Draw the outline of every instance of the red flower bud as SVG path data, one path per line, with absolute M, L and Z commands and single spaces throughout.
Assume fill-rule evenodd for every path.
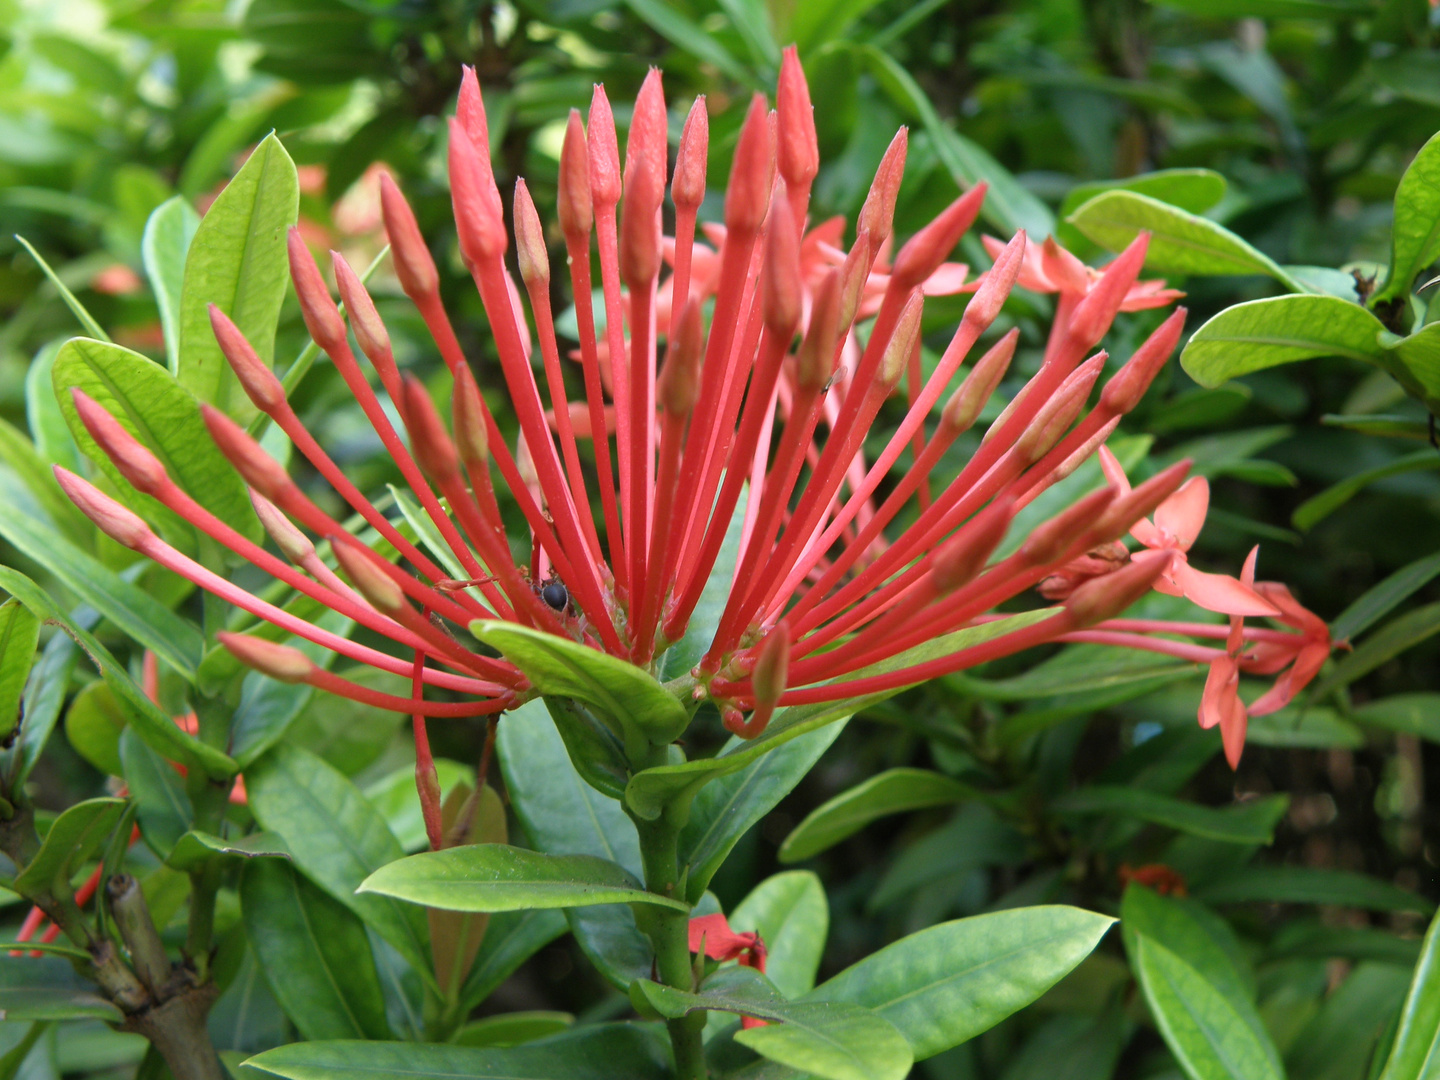
M 819 390 L 828 383 L 833 374 L 840 329 L 839 323 L 841 296 L 841 269 L 837 268 L 828 273 L 819 287 L 814 299 L 809 326 L 796 357 L 797 382 L 801 388 Z
M 459 457 L 454 443 L 447 432 L 432 399 L 419 380 L 407 374 L 403 379 L 401 408 L 415 457 L 426 474 L 441 483 L 459 472 Z
M 669 345 L 657 388 L 657 398 L 666 411 L 673 415 L 686 415 L 694 408 L 699 395 L 705 346 L 703 322 L 700 305 L 692 298 L 682 310 L 677 332 Z
M 295 287 L 303 318 L 313 340 L 327 353 L 344 347 L 347 339 L 346 326 L 298 228 L 293 226 L 286 237 L 291 277 Z
M 462 65 L 462 81 L 458 97 L 456 115 L 469 139 L 480 153 L 482 159 L 488 167 L 490 153 L 487 116 L 485 112 L 482 93 L 474 67 L 470 65 Z
M 1108 411 L 1117 414 L 1126 414 L 1138 403 L 1177 345 L 1188 310 L 1180 306 L 1150 336 L 1135 352 L 1127 363 L 1108 381 L 1101 394 L 1101 406 Z
M 548 283 L 550 278 L 549 259 L 540 218 L 523 179 L 517 179 L 516 184 L 513 211 L 517 261 L 522 279 L 528 284 L 534 282 Z
M 578 110 L 571 108 L 561 152 L 557 196 L 557 208 L 560 227 L 568 241 L 574 242 L 589 237 L 593 222 L 593 211 L 591 197 L 589 156 L 585 132 Z
M 502 256 L 509 244 L 500 210 L 498 198 L 492 199 L 486 186 L 493 187 L 493 179 L 475 147 L 466 136 L 458 120 L 450 118 L 449 170 L 453 205 L 461 251 L 464 258 L 472 265 Z
M 948 401 L 942 413 L 941 424 L 957 435 L 971 427 L 1008 369 L 1017 345 L 1019 333 L 1017 328 L 1009 331 L 977 361 L 970 372 Z
M 386 328 L 376 309 L 372 298 L 358 276 L 339 252 L 331 251 L 332 266 L 339 293 L 346 307 L 350 326 L 362 351 L 387 383 L 393 380 L 396 370 L 391 342 Z
M 894 261 L 891 273 L 892 287 L 903 288 L 918 288 L 946 259 L 977 216 L 988 188 L 982 181 L 964 195 L 958 198 L 943 212 L 911 238 L 901 249 Z
M 1151 590 L 1159 577 L 1169 569 L 1175 553 L 1168 549 L 1138 551 L 1125 566 L 1109 574 L 1089 580 L 1077 587 L 1064 604 L 1071 620 L 1078 627 L 1090 626 L 1119 614 Z
M 603 85 L 596 83 L 588 116 L 587 129 L 590 188 L 594 206 L 615 206 L 621 197 L 621 182 L 618 144 L 613 116 Z
M 1099 342 L 1108 330 L 1126 296 L 1137 280 L 1145 260 L 1150 233 L 1142 231 L 1119 256 L 1107 266 L 1100 279 L 1093 284 L 1083 300 L 1076 306 L 1069 329 L 1069 336 L 1080 343 L 1082 349 L 1089 349 Z
M 452 421 L 460 455 L 468 469 L 487 468 L 489 459 L 488 441 L 488 430 L 485 421 L 483 406 L 473 374 L 467 366 L 463 365 L 456 369 L 452 397 Z
M 879 380 L 891 388 L 897 384 L 913 351 L 918 346 L 924 297 L 918 288 L 911 293 L 897 321 L 890 340 L 884 351 L 878 373 Z
M 285 393 L 281 382 L 255 352 L 246 338 L 223 311 L 212 302 L 208 307 L 210 322 L 217 341 L 244 391 L 257 408 L 268 415 L 285 404 Z
M 788 200 L 777 196 L 772 202 L 765 242 L 763 291 L 765 326 L 777 340 L 788 343 L 800 323 L 803 303 L 799 239 Z
M 740 133 L 734 157 L 725 203 L 725 225 L 735 234 L 748 235 L 756 233 L 764 221 L 770 201 L 773 175 L 773 156 L 765 98 L 757 92 L 753 96 Z
M 1018 557 L 1033 566 L 1041 566 L 1059 559 L 1079 539 L 1085 537 L 1091 524 L 1115 502 L 1118 492 L 1114 487 L 1106 486 L 1090 493 L 1033 530 L 1017 552 Z
M 908 146 L 908 128 L 901 127 L 892 140 L 878 168 L 857 222 L 857 236 L 868 233 L 868 244 L 871 251 L 878 251 L 890 234 Z
M 218 641 L 244 665 L 280 682 L 295 684 L 308 682 L 315 670 L 315 665 L 300 650 L 250 635 L 219 631 L 216 635 Z
M 382 214 L 396 275 L 408 297 L 417 299 L 434 295 L 438 290 L 438 275 L 433 259 L 420 231 L 412 210 L 389 174 L 385 172 L 380 176 Z
M 930 567 L 931 580 L 939 596 L 947 595 L 971 581 L 980 573 L 1005 536 L 1016 510 L 1015 499 L 1003 494 L 985 508 L 936 551 Z
M 1078 367 L 1067 377 L 1038 411 L 1016 443 L 1016 454 L 1031 462 L 1037 461 L 1054 446 L 1069 429 L 1085 405 L 1091 390 L 1104 366 L 1107 355 L 1102 351 Z
M 165 468 L 152 452 L 135 438 L 116 418 L 77 387 L 71 387 L 71 396 L 81 420 L 86 429 L 131 485 L 143 493 L 153 495 L 169 480 Z
M 240 473 L 247 484 L 272 501 L 280 502 L 292 483 L 284 469 L 260 447 L 254 439 L 225 414 L 207 403 L 201 403 L 201 413 L 212 438 L 222 453 Z
M 783 52 L 777 92 L 778 136 L 777 156 L 780 174 L 791 188 L 802 188 L 813 180 L 819 169 L 818 144 L 809 89 L 795 46 L 790 45 Z
M 254 490 L 249 490 L 250 500 L 263 527 L 289 561 L 298 565 L 315 553 L 314 545 L 273 503 Z
M 340 568 L 353 586 L 369 604 L 381 613 L 392 616 L 403 611 L 407 606 L 403 591 L 387 572 L 378 566 L 370 553 L 352 538 L 341 536 L 331 537 L 332 551 Z
M 675 168 L 671 184 L 672 200 L 677 208 L 696 209 L 704 200 L 708 159 L 708 114 L 704 95 L 699 95 L 692 106 L 682 130 Z
M 57 482 L 74 504 L 105 534 L 125 547 L 137 550 L 153 533 L 143 519 L 80 477 L 56 464 L 52 469 Z

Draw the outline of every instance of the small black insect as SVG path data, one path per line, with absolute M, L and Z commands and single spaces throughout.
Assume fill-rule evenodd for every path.
M 565 585 L 557 579 L 551 579 L 540 586 L 539 591 L 540 598 L 549 607 L 558 613 L 565 613 L 570 605 L 570 595 Z

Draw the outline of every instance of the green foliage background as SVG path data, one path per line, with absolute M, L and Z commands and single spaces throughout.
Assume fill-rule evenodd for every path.
M 781 44 L 797 42 L 811 82 L 823 162 L 812 216 L 854 215 L 894 128 L 911 125 L 911 152 L 895 228 L 904 237 L 977 177 L 992 181 L 986 231 L 1050 233 L 1092 262 L 1108 255 L 1070 216 L 1106 184 L 1159 170 L 1214 170 L 1224 194 L 1195 209 L 1319 290 L 1357 299 L 1384 285 L 1396 188 L 1410 159 L 1440 127 L 1440 17 L 1422 0 L 949 0 L 731 0 L 517 3 L 332 0 L 0 0 L 0 417 L 44 443 L 32 372 L 77 328 L 73 314 L 14 235 L 24 236 L 115 340 L 164 362 L 157 299 L 143 283 L 142 238 L 148 215 L 174 193 L 204 203 L 272 129 L 301 168 L 300 215 L 310 229 L 369 261 L 384 240 L 331 208 L 376 160 L 396 173 L 449 272 L 444 287 L 471 356 L 489 355 L 483 314 L 455 254 L 441 136 L 464 63 L 475 63 L 485 90 L 501 190 L 523 174 L 543 211 L 551 205 L 563 120 L 604 80 L 621 126 L 648 65 L 661 65 L 676 126 L 691 95 L 706 93 L 711 109 L 711 219 L 749 91 L 773 91 Z M 1125 927 L 1034 1008 L 917 1067 L 916 1076 L 948 1078 L 1274 1076 L 1327 1080 L 1379 1075 L 1435 899 L 1440 720 L 1439 454 L 1426 444 L 1426 408 L 1387 375 L 1351 359 L 1327 356 L 1204 388 L 1173 363 L 1123 429 L 1151 468 L 1190 455 L 1214 486 L 1213 510 L 1194 555 L 1203 567 L 1233 572 L 1259 541 L 1261 576 L 1286 581 L 1311 609 L 1356 635 L 1357 652 L 1338 654 L 1309 703 L 1256 723 L 1238 775 L 1193 723 L 1203 671 L 1071 650 L 1034 667 L 1032 657 L 941 680 L 876 707 L 846 727 L 809 777 L 745 838 L 711 884 L 727 911 L 790 861 L 818 873 L 829 908 L 820 979 L 905 934 L 955 916 L 1057 900 L 1124 916 Z M 399 718 L 317 703 L 286 735 L 367 791 L 411 851 L 420 840 Z M 562 937 L 487 998 L 480 1015 L 536 1009 L 600 1020 L 631 1008 Z M 332 370 L 318 365 L 295 397 L 305 423 L 367 492 L 399 479 Z M 260 940 L 230 959 L 255 992 L 245 1011 L 223 1001 L 211 1025 L 221 1049 L 255 1052 L 311 1030 L 255 971 Z M 145 1048 L 96 1021 L 44 1041 L 19 1075 L 126 1075 Z M 1253 1056 L 1216 1073 L 1192 1032 L 1156 1029 L 1168 995 L 1214 993 L 1229 1026 L 1258 1031 Z M 104 791 L 101 771 L 71 747 L 56 737 L 32 777 L 39 804 L 52 812 Z M 1229 306 L 1282 293 L 1273 276 L 1165 274 L 1188 294 L 1190 332 Z M 439 369 L 418 321 L 382 268 L 374 286 L 403 362 L 423 374 Z M 1171 910 L 1122 885 L 1121 866 L 1157 862 L 1182 873 L 1195 899 Z M 1019 293 L 995 328 L 1022 327 L 1017 380 L 1039 361 L 1049 298 Z M 893 769 L 917 769 L 855 795 L 856 818 L 792 830 L 827 801 Z M 435 733 L 453 778 L 477 758 L 476 730 L 459 725 Z M 1386 317 L 1398 332 L 1418 330 L 1440 315 L 1431 288 Z M 274 350 L 286 366 L 309 341 L 288 293 Z M 76 683 L 75 727 L 105 723 L 104 685 Z M 1112 351 L 1123 358 L 1157 321 L 1145 312 L 1117 324 Z M 16 458 L 6 456 L 1 514 L 27 514 Z M 98 630 L 125 664 L 139 655 L 113 617 Z M 961 308 L 941 299 L 926 306 L 933 345 Z M 0 562 L 46 577 L 12 535 Z M 309 885 L 294 901 L 321 913 L 336 903 Z M 0 1051 L 23 1036 L 24 1024 L 0 1023 Z M 173 584 L 153 573 L 144 586 L 164 603 Z M 976 268 L 988 263 L 972 236 L 961 253 Z M 371 935 L 382 970 L 395 950 Z M 0 911 L 8 925 L 24 916 L 18 899 Z

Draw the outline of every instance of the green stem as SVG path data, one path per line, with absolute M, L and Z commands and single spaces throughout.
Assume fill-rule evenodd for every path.
M 650 939 L 655 953 L 657 972 L 661 981 L 669 986 L 689 992 L 695 991 L 694 976 L 688 942 L 689 913 L 659 906 L 637 905 L 637 923 Z M 684 899 L 678 859 L 678 837 L 684 821 L 675 821 L 675 809 L 668 807 L 656 821 L 647 821 L 636 817 L 647 891 L 673 899 Z M 706 1012 L 699 1011 L 684 1017 L 667 1021 L 678 1080 L 707 1080 L 702 1038 Z

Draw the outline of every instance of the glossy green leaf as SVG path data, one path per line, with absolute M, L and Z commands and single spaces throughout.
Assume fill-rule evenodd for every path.
M 851 46 L 888 96 L 905 112 L 917 119 L 930 139 L 935 153 L 956 184 L 965 190 L 984 180 L 990 186 L 980 215 L 1008 235 L 1020 229 L 1035 237 L 1043 237 L 1054 231 L 1055 221 L 1050 209 L 982 147 L 956 131 L 941 119 L 926 94 L 905 67 L 879 48 L 866 43 Z
M 641 979 L 636 987 L 651 1006 L 666 1017 L 677 1018 L 698 1010 L 714 1010 L 764 1018 L 772 1023 L 736 1033 L 735 1040 L 768 1059 L 825 1080 L 905 1080 L 913 1063 L 913 1053 L 904 1035 L 875 1012 L 843 1002 L 789 1002 L 784 999 L 766 977 L 754 969 L 738 966 L 718 969 L 693 993 Z
M 396 897 L 418 904 L 454 911 L 491 912 L 537 908 L 560 908 L 618 903 L 647 903 L 683 911 L 689 910 L 687 904 L 648 892 L 634 876 L 616 863 L 586 855 L 550 855 L 502 844 L 477 844 L 417 854 L 380 868 L 363 882 L 358 891 Z
M 1188 275 L 1268 274 L 1296 293 L 1307 291 L 1276 262 L 1229 230 L 1212 221 L 1136 191 L 1118 189 L 1101 193 L 1075 210 L 1067 219 L 1092 241 L 1113 251 L 1121 251 L 1143 231 L 1151 232 L 1145 267 L 1155 272 Z
M 950 678 L 968 693 L 990 700 L 1020 701 L 1061 696 L 1068 698 L 1081 693 L 1113 693 L 1128 687 L 1143 685 L 1147 687 L 1191 674 L 1197 670 L 1195 665 L 1130 649 L 1096 645 L 1072 645 L 1030 668 L 1022 674 L 999 680 L 981 679 L 963 672 Z
M 377 869 L 403 857 L 403 850 L 379 813 L 347 778 L 314 754 L 281 743 L 247 769 L 245 775 L 250 807 L 263 828 L 282 837 L 299 871 L 358 916 L 401 953 L 418 970 L 428 974 L 431 969 L 423 910 L 388 897 L 355 893 L 360 884 Z
M 1338 687 L 1346 686 L 1367 674 L 1396 656 L 1440 631 L 1440 601 L 1406 612 L 1372 633 L 1349 655 L 1339 661 L 1311 692 L 1317 700 Z
M 290 859 L 288 849 L 277 835 L 263 832 L 250 834 L 234 839 L 226 839 L 201 831 L 192 830 L 186 832 L 175 844 L 167 861 L 171 868 L 184 872 L 188 872 L 216 859 L 248 860 L 262 858 Z
M 391 1037 L 382 991 L 365 928 L 355 915 L 300 876 L 281 860 L 259 860 L 246 866 L 241 879 L 240 894 L 246 933 L 276 998 L 305 1039 L 385 1039 Z
M 24 783 L 46 744 L 58 718 L 79 653 L 76 643 L 66 634 L 57 632 L 47 643 L 33 669 L 22 700 L 22 717 L 18 740 L 10 749 L 0 751 L 0 768 L 16 786 Z M 99 618 L 91 609 L 85 609 L 95 622 Z
M 401 714 L 330 694 L 317 694 L 286 729 L 286 741 L 315 753 L 347 775 L 355 775 L 377 760 L 393 740 L 405 718 Z M 399 696 L 409 696 L 410 679 L 364 665 L 339 672 L 346 678 L 368 688 Z
M 70 390 L 77 387 L 106 409 L 127 431 L 155 454 L 172 480 L 207 510 L 253 541 L 260 542 L 264 537 L 241 477 L 216 446 L 203 421 L 195 395 L 165 369 L 144 356 L 117 345 L 79 338 L 67 342 L 57 358 L 52 373 L 55 392 L 70 431 L 81 451 L 108 476 L 122 500 L 159 526 L 164 535 L 179 546 L 193 547 L 191 527 L 157 501 L 134 490 L 81 423 Z
M 666 1080 L 671 1076 L 669 1044 L 660 1025 L 609 1024 L 584 1026 L 540 1043 L 508 1048 L 472 1048 L 441 1044 L 345 1041 L 295 1043 L 269 1050 L 246 1061 L 246 1068 L 293 1080 L 353 1080 L 359 1075 L 371 1080 L 455 1080 L 461 1076 L 475 1080 Z
M 108 336 L 100 325 L 74 295 L 61 278 L 51 267 L 27 239 L 18 235 L 14 238 L 24 247 L 40 267 L 48 280 L 88 334 L 98 340 L 109 341 Z
M 617 863 L 638 879 L 644 875 L 636 829 L 617 800 L 604 796 L 580 776 L 552 717 L 541 701 L 532 701 L 511 712 L 498 728 L 497 748 L 511 803 L 533 848 L 551 854 L 583 854 Z M 601 973 L 622 989 L 653 970 L 653 951 L 648 939 L 636 927 L 634 913 L 627 905 L 604 905 L 569 909 L 565 914 L 579 945 Z
M 1113 815 L 1132 818 L 1208 839 L 1241 844 L 1268 844 L 1273 842 L 1274 830 L 1288 808 L 1289 798 L 1284 795 L 1269 796 L 1222 808 L 1213 808 L 1129 786 L 1092 785 L 1059 796 L 1049 804 L 1060 813 Z
M 818 876 L 808 871 L 786 871 L 767 878 L 755 887 L 729 915 L 729 923 L 736 932 L 758 932 L 768 948 L 766 975 L 786 999 L 798 998 L 812 989 L 824 950 L 829 924 L 829 907 L 824 888 Z
M 1418 273 L 1433 262 L 1440 253 L 1440 136 L 1433 136 L 1422 146 L 1405 170 L 1395 194 L 1391 260 L 1385 282 L 1372 298 L 1372 305 L 1408 295 Z
M 753 740 L 742 741 L 715 757 L 646 769 L 632 777 L 625 791 L 626 803 L 634 812 L 650 821 L 659 815 L 666 805 L 692 799 L 706 783 L 740 770 L 793 739 L 896 695 L 903 687 L 854 698 L 779 709 L 764 732 Z M 1055 610 L 1046 608 L 956 631 L 851 674 L 851 680 L 901 669 L 981 643 L 1052 617 Z
M 1388 696 L 1365 704 L 1355 709 L 1351 716 L 1358 723 L 1421 737 L 1433 742 L 1440 742 L 1440 693 L 1425 693 L 1421 692 Z
M 491 621 L 471 623 L 471 631 L 482 641 L 495 648 L 522 670 L 542 694 L 574 699 L 591 708 L 623 741 L 632 760 L 640 759 L 648 742 L 661 746 L 674 740 L 688 724 L 690 715 L 682 703 L 641 668 L 572 641 L 513 623 Z
M 1093 198 L 1109 190 L 1125 190 L 1142 195 L 1195 214 L 1203 213 L 1224 198 L 1228 185 L 1223 175 L 1207 168 L 1174 168 L 1145 173 L 1117 180 L 1098 181 L 1078 184 L 1067 193 L 1060 207 L 1061 218 L 1068 217 L 1073 211 Z
M 176 374 L 181 384 L 199 399 L 214 405 L 244 424 L 258 411 L 243 393 L 213 337 L 207 309 L 212 302 L 227 314 L 266 363 L 272 363 L 276 328 L 289 279 L 285 235 L 298 216 L 298 178 L 293 162 L 273 133 L 262 141 L 207 211 L 192 240 L 185 263 L 179 325 L 179 362 Z
M 806 776 L 839 735 L 847 722 L 843 719 L 790 741 L 735 773 L 728 774 L 699 790 L 692 804 L 690 816 L 680 838 L 679 847 L 682 867 L 687 868 L 687 890 L 690 902 L 697 902 L 722 864 L 741 837 L 775 807 Z M 732 748 L 742 744 L 737 736 L 727 745 Z
M 109 687 L 102 679 L 85 686 L 75 697 L 65 715 L 64 724 L 67 738 L 75 752 L 107 776 L 121 776 L 123 771 L 119 747 L 121 733 L 125 730 L 127 719 Z
M 1365 744 L 1365 735 L 1358 727 L 1336 714 L 1332 709 L 1307 705 L 1302 703 L 1259 717 L 1252 717 L 1247 729 L 1246 742 L 1252 745 L 1320 749 L 1358 749 Z
M 754 72 L 744 63 L 732 54 L 709 32 L 688 18 L 674 6 L 657 0 L 625 0 L 627 6 L 642 20 L 660 35 L 719 70 L 743 85 L 757 86 Z
M 1024 836 L 999 818 L 989 806 L 979 802 L 965 805 L 950 823 L 931 832 L 902 850 L 867 898 L 866 909 L 873 913 L 929 884 L 948 878 L 952 880 L 980 868 L 1015 865 L 1027 860 L 1027 846 Z
M 95 528 L 62 491 L 50 466 L 25 434 L 4 420 L 0 420 L 0 463 L 10 468 L 47 515 L 55 529 L 72 542 L 87 549 L 91 546 Z
M 1363 489 L 1381 480 L 1416 471 L 1425 471 L 1440 468 L 1440 461 L 1433 449 L 1427 448 L 1401 457 L 1390 462 L 1354 474 L 1305 501 L 1292 513 L 1292 522 L 1298 530 L 1307 531 L 1346 504 Z
M 118 1022 L 123 1018 L 119 1009 L 96 993 L 93 984 L 81 979 L 68 960 L 57 957 L 7 957 L 0 964 L 0 1020 L 8 1022 L 77 1020 L 88 1019 Z
M 125 779 L 131 795 L 139 807 L 138 823 L 146 843 L 162 858 L 168 858 L 177 842 L 194 824 L 194 809 L 183 779 L 172 765 L 142 741 L 134 728 L 128 727 L 120 736 L 119 749 Z
M 1157 940 L 1136 933 L 1133 963 L 1152 1014 L 1169 1047 L 1191 1080 L 1284 1080 L 1273 1047 L 1265 1044 L 1221 991 Z
M 576 1017 L 569 1013 L 541 1010 L 526 1010 L 491 1016 L 469 1023 L 450 1040 L 456 1045 L 470 1047 L 505 1047 L 519 1045 L 561 1033 L 573 1026 Z
M 1238 966 L 1236 954 L 1240 954 L 1240 947 L 1228 925 L 1195 901 L 1164 897 L 1142 886 L 1131 884 L 1126 888 L 1121 907 L 1122 929 L 1125 945 L 1133 965 L 1137 964 L 1139 937 L 1160 942 L 1220 994 L 1245 1024 L 1275 1073 L 1283 1076 L 1283 1068 L 1277 1051 L 1255 1005 L 1253 974 L 1247 979 Z
M 83 801 L 68 808 L 52 823 L 37 852 L 15 879 L 12 889 L 25 897 L 49 892 L 58 879 L 67 879 L 98 850 L 120 819 L 125 803 L 121 798 L 103 797 Z
M 1246 867 L 1223 878 L 1200 885 L 1192 890 L 1196 897 L 1212 904 L 1253 902 L 1315 904 L 1355 907 L 1377 911 L 1405 911 L 1431 914 L 1436 906 L 1423 897 L 1378 878 L 1348 871 L 1317 868 L 1280 866 L 1262 867 Z
M 44 620 L 58 625 L 87 655 L 100 671 L 137 733 L 150 747 L 169 759 L 200 767 L 214 779 L 233 777 L 239 768 L 227 755 L 185 733 L 150 701 L 120 664 L 80 622 L 59 611 L 43 590 L 27 577 L 7 567 L 0 567 L 0 587 L 13 595 Z M 50 694 L 63 695 L 63 686 L 48 684 Z M 52 697 L 47 707 L 58 709 L 58 701 Z
M 933 770 L 910 768 L 894 768 L 879 774 L 829 800 L 811 812 L 784 840 L 777 855 L 783 863 L 802 861 L 832 847 L 881 817 L 910 810 L 958 802 L 973 796 L 973 789 Z
M 1440 975 L 1436 972 L 1440 963 L 1440 918 L 1433 920 L 1426 934 L 1402 1011 L 1394 1043 L 1381 1075 L 1381 1080 L 1428 1080 L 1440 1072 Z
M 940 924 L 907 936 L 841 972 L 804 998 L 808 1001 L 839 1001 L 866 1006 L 895 1025 L 912 1045 L 917 1061 L 927 1058 L 980 1034 L 1040 996 L 1089 955 L 1115 920 L 1072 907 L 1042 906 L 1008 910 Z
M 813 0 L 804 4 L 798 4 L 789 10 L 788 26 L 784 28 L 787 39 L 795 43 L 803 56 L 808 56 L 811 50 L 842 36 L 855 22 L 878 4 L 880 0 Z M 780 6 L 774 9 L 780 18 L 787 9 Z
M 179 325 L 186 258 L 201 219 L 183 195 L 172 197 L 152 211 L 145 225 L 141 247 L 144 266 L 159 312 L 166 348 L 169 370 L 175 374 L 179 369 Z
M 1237 304 L 1212 317 L 1195 332 L 1181 354 L 1181 366 L 1202 386 L 1213 387 L 1247 373 L 1307 359 L 1338 356 L 1392 369 L 1377 339 L 1384 328 L 1374 316 L 1357 305 L 1329 296 L 1282 296 Z
M 1349 1080 L 1353 1077 L 1375 1078 L 1388 1055 L 1410 979 L 1409 969 L 1388 963 L 1362 962 L 1351 969 L 1337 988 L 1326 995 L 1319 1007 L 1296 1035 L 1286 1059 L 1290 1075 L 1311 1080 Z M 1377 1046 L 1383 1038 L 1388 1045 Z
M 1440 554 L 1433 554 L 1417 560 L 1390 575 L 1351 603 L 1331 624 L 1331 635 L 1338 641 L 1347 641 L 1359 635 L 1440 574 Z
M 64 343 L 58 339 L 40 349 L 32 361 L 25 382 L 25 401 L 27 426 L 37 454 L 48 464 L 60 464 L 76 472 L 80 467 L 80 456 L 71 436 L 54 392 L 53 366 Z
M 0 740 L 8 740 L 19 724 L 21 703 L 38 644 L 40 622 L 36 615 L 14 598 L 0 604 Z
M 1370 10 L 1363 0 L 1154 0 L 1162 6 L 1211 19 L 1252 18 L 1303 18 L 1346 19 Z

